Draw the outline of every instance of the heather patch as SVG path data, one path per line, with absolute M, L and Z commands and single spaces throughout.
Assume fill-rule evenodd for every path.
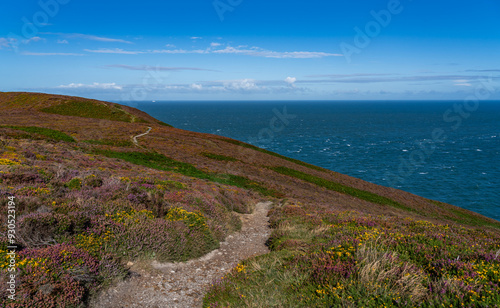
M 247 148 L 264 153 L 270 155 L 286 160 L 305 167 L 315 170 L 325 172 L 330 172 L 332 171 L 310 164 L 306 163 L 302 161 L 284 156 L 274 152 L 257 147 L 253 145 L 236 140 L 230 139 L 218 139 L 225 142 L 230 143 Z
M 19 271 L 18 275 L 19 279 L 16 301 L 10 302 L 8 307 L 77 307 L 80 303 L 85 302 L 102 286 L 118 278 L 123 278 L 126 273 L 125 268 L 114 258 L 110 256 L 99 258 L 93 256 L 86 251 L 67 244 L 61 244 L 38 249 L 25 249 L 18 254 L 17 264 Z M 3 276 L 5 266 L 6 250 L 0 250 L 0 266 Z M 1 301 L 7 301 L 3 293 Z
M 264 195 L 279 197 L 281 194 L 271 189 L 267 188 L 261 184 L 244 177 L 230 174 L 222 174 L 205 172 L 188 163 L 181 162 L 167 157 L 162 154 L 154 153 L 130 152 L 123 152 L 99 150 L 96 153 L 111 157 L 122 159 L 136 164 L 160 170 L 170 171 L 174 171 L 184 175 L 197 178 L 228 185 L 233 185 L 242 188 L 254 190 Z
M 2 127 L 7 127 L 12 129 L 24 131 L 29 133 L 41 135 L 53 140 L 57 141 L 74 142 L 76 141 L 70 136 L 66 134 L 56 130 L 46 128 L 31 126 L 4 126 Z
M 56 114 L 70 116 L 87 117 L 85 118 L 105 119 L 115 121 L 134 122 L 135 117 L 127 113 L 120 108 L 118 108 L 114 105 L 109 105 L 101 103 L 89 101 L 83 101 L 71 100 L 60 104 L 41 109 L 43 112 Z
M 128 140 L 124 140 L 106 139 L 101 139 L 99 140 L 84 140 L 83 142 L 91 144 L 101 145 L 105 145 L 119 147 L 130 147 L 134 145 L 132 141 Z
M 360 199 L 375 203 L 377 204 L 386 205 L 402 209 L 407 211 L 420 213 L 420 211 L 414 209 L 397 202 L 386 197 L 381 196 L 373 193 L 348 186 L 322 178 L 305 173 L 292 169 L 284 167 L 270 167 L 270 169 L 282 174 L 300 179 L 331 190 L 341 193 L 350 195 Z
M 239 271 L 237 267 L 229 274 L 215 282 L 205 298 L 204 307 L 249 306 L 269 306 L 276 305 L 302 307 L 358 306 L 363 307 L 439 307 L 462 307 L 495 306 L 500 300 L 500 236 L 496 233 L 479 229 L 432 223 L 417 219 L 365 215 L 354 211 L 340 212 L 329 209 L 289 202 L 270 211 L 270 221 L 273 231 L 268 243 L 272 253 L 244 262 L 245 271 Z M 266 285 L 265 291 L 254 285 Z
M 158 171 L 136 166 L 131 171 L 129 164 L 104 160 L 99 156 L 86 154 L 75 148 L 69 149 L 64 143 L 55 144 L 40 140 L 30 143 L 16 139 L 8 139 L 2 145 L 0 155 L 16 163 L 4 166 L 0 174 L 0 195 L 15 194 L 17 202 L 18 243 L 22 249 L 18 252 L 19 278 L 18 301 L 10 303 L 4 290 L 0 290 L 0 307 L 8 304 L 14 307 L 76 307 L 85 303 L 98 291 L 127 274 L 125 263 L 133 260 L 183 261 L 201 256 L 218 247 L 220 241 L 240 227 L 242 223 L 232 210 L 248 211 L 258 197 L 256 193 L 236 187 L 185 176 L 179 173 L 175 169 Z M 0 281 L 7 279 L 6 241 L 0 243 Z M 6 233 L 6 215 L 1 215 L 0 233 Z M 1 199 L 0 208 L 5 213 L 7 208 L 7 199 Z
M 220 161 L 238 161 L 238 160 L 232 157 L 206 152 L 202 152 L 201 155 L 208 158 Z

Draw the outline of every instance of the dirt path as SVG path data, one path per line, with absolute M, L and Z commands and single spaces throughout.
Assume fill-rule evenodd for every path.
M 151 127 L 148 127 L 148 129 L 145 133 L 134 136 L 132 139 L 135 145 L 139 145 L 138 144 L 137 138 L 140 137 L 144 136 L 148 134 L 149 134 L 152 129 Z
M 224 275 L 240 261 L 253 256 L 268 253 L 265 243 L 270 234 L 267 215 L 271 202 L 257 203 L 254 213 L 240 215 L 243 225 L 241 231 L 227 237 L 226 241 L 221 243 L 220 248 L 200 258 L 183 263 L 161 263 L 153 262 L 146 270 L 144 266 L 137 268 L 134 264 L 130 270 L 134 273 L 131 278 L 109 289 L 90 306 L 96 308 L 154 307 L 163 308 L 163 307 L 182 308 L 201 307 L 206 288 L 211 284 L 213 280 Z

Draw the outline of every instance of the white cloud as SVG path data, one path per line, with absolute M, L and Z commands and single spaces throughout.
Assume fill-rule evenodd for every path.
M 256 90 L 263 87 L 259 87 L 253 79 L 242 79 L 244 80 L 239 80 L 227 81 L 223 83 L 224 88 L 230 90 Z
M 228 46 L 224 49 L 214 50 L 213 53 L 228 54 L 239 54 L 253 56 L 271 58 L 319 58 L 333 56 L 342 56 L 341 54 L 337 54 L 322 52 L 298 51 L 293 51 L 289 52 L 287 51 L 283 52 L 271 51 L 267 50 L 257 47 L 253 47 L 249 49 L 244 49 Z
M 472 85 L 469 80 L 465 79 L 459 79 L 455 80 L 452 80 L 455 82 L 454 86 L 470 86 Z
M 176 46 L 172 44 L 166 44 L 165 47 L 171 48 L 175 48 Z
M 126 54 L 133 55 L 146 53 L 142 51 L 129 51 L 118 48 L 111 49 L 107 48 L 102 48 L 96 50 L 84 49 L 84 51 L 94 53 L 99 53 L 118 54 Z
M 196 37 L 194 36 L 190 38 L 193 40 L 203 39 L 201 38 L 203 37 Z
M 57 43 L 60 44 L 66 44 L 70 43 L 66 40 L 64 39 L 62 40 L 57 40 Z
M 23 55 L 36 56 L 83 56 L 83 54 L 73 53 L 48 53 L 30 52 L 24 52 L 20 53 Z
M 221 45 L 222 44 L 215 42 L 213 42 L 209 45 L 212 47 L 216 47 Z
M 200 90 L 204 87 L 200 84 L 191 84 L 191 88 L 196 90 Z
M 297 78 L 293 77 L 287 77 L 285 80 L 285 82 L 289 84 L 289 85 L 293 85 L 297 80 Z
M 286 51 L 282 52 L 266 50 L 258 47 L 245 48 L 245 46 L 232 47 L 228 46 L 223 49 L 210 49 L 219 46 L 218 43 L 212 43 L 207 49 L 197 49 L 193 50 L 177 49 L 146 50 L 140 51 L 130 51 L 117 48 L 113 49 L 105 48 L 94 50 L 84 49 L 88 52 L 99 53 L 130 54 L 234 54 L 259 57 L 272 58 L 292 58 L 296 59 L 317 58 L 336 56 L 343 56 L 340 54 L 322 52 L 298 51 Z
M 132 42 L 125 40 L 99 36 L 94 35 L 90 35 L 78 33 L 59 33 L 45 32 L 41 32 L 41 34 L 56 35 L 65 37 L 70 38 L 79 38 L 89 40 L 105 42 L 111 42 L 120 43 L 133 44 Z
M 10 40 L 5 38 L 0 37 L 0 48 L 6 47 L 10 47 Z
M 58 86 L 58 88 L 71 89 L 96 89 L 115 90 L 122 90 L 123 88 L 122 86 L 118 85 L 115 83 L 97 83 L 95 82 L 92 84 L 73 83 L 66 85 L 62 85 Z
M 19 40 L 12 38 L 8 38 L 0 37 L 0 49 L 4 47 L 6 48 L 10 48 L 13 47 L 19 43 L 28 44 L 32 42 L 44 41 L 46 39 L 36 36 L 25 40 L 23 40 L 19 41 Z
M 215 70 L 208 69 L 193 67 L 176 67 L 148 66 L 143 65 L 141 66 L 133 66 L 121 64 L 114 64 L 112 65 L 106 65 L 106 67 L 115 68 L 120 68 L 124 69 L 131 70 L 154 71 L 187 71 L 185 70 L 192 71 L 217 71 Z
M 29 39 L 24 41 L 24 43 L 29 43 L 33 41 L 34 42 L 36 42 L 46 40 L 42 38 L 37 36 L 35 36 Z
M 151 53 L 156 54 L 154 53 L 177 54 L 200 54 L 209 53 L 205 50 L 190 50 L 177 49 L 173 50 L 151 50 L 144 53 Z

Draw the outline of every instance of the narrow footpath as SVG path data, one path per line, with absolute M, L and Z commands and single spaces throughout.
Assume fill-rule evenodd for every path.
M 89 306 L 95 308 L 155 307 L 162 308 L 192 308 L 201 307 L 203 298 L 206 290 L 215 279 L 221 277 L 234 267 L 242 260 L 250 257 L 267 253 L 269 249 L 264 245 L 270 234 L 267 214 L 272 202 L 261 202 L 256 205 L 255 211 L 251 214 L 239 214 L 242 221 L 242 230 L 227 237 L 225 242 L 221 243 L 220 248 L 200 258 L 183 263 L 161 263 L 153 262 L 147 266 L 131 265 L 132 277 L 107 290 L 95 301 Z
M 134 144 L 138 146 L 138 143 L 137 138 L 140 137 L 144 136 L 148 134 L 149 134 L 152 129 L 151 127 L 148 127 L 148 129 L 145 133 L 137 135 L 132 138 Z

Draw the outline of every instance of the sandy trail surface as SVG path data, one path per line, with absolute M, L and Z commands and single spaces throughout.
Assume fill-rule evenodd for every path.
M 254 256 L 264 254 L 270 250 L 264 245 L 270 234 L 267 214 L 272 202 L 262 202 L 256 204 L 255 211 L 251 214 L 239 214 L 242 221 L 242 230 L 229 236 L 220 244 L 220 248 L 211 252 L 203 257 L 182 263 L 159 263 L 154 261 L 146 266 L 131 265 L 132 274 L 130 278 L 110 288 L 99 296 L 90 306 L 94 308 L 129 307 L 156 307 L 161 308 L 165 307 L 180 308 L 201 307 L 203 298 L 207 289 L 216 278 L 220 278 L 238 264 L 242 260 Z

